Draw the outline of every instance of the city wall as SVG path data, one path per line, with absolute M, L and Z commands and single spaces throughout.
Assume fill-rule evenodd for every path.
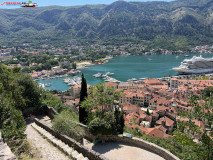
M 131 138 L 120 136 L 111 135 L 109 136 L 94 136 L 89 132 L 89 128 L 87 126 L 80 123 L 78 123 L 80 127 L 81 126 L 84 129 L 85 133 L 84 137 L 90 140 L 94 140 L 93 141 L 97 138 L 101 141 L 110 142 L 117 142 L 129 144 L 134 145 L 141 148 L 145 149 L 158 155 L 166 159 L 167 160 L 180 160 L 180 159 L 171 153 L 167 150 L 159 146 L 154 144 L 135 137 Z M 47 108 L 46 112 L 49 117 L 53 117 L 58 114 L 52 107 L 47 107 Z
M 73 139 L 72 139 L 65 135 L 61 134 L 60 134 L 45 124 L 41 123 L 37 118 L 34 118 L 34 120 L 36 124 L 44 129 L 50 133 L 54 136 L 59 139 L 63 142 L 71 147 L 75 148 L 73 149 L 77 151 L 78 151 L 78 152 L 83 154 L 83 156 L 89 158 L 87 159 L 96 160 L 109 160 L 100 154 L 84 146 L 78 142 Z

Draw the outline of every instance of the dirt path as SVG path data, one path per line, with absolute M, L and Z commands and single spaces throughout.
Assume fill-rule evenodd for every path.
M 25 132 L 27 135 L 27 139 L 29 140 L 33 147 L 37 149 L 40 153 L 39 160 L 68 160 L 70 159 L 55 147 L 51 144 L 45 139 L 36 131 L 34 130 L 30 124 L 28 124 Z

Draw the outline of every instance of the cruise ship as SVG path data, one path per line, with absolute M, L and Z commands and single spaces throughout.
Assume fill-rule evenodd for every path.
M 176 71 L 180 73 L 178 74 L 197 74 L 208 73 L 212 73 L 213 71 L 213 58 L 203 58 L 202 56 L 198 57 L 196 56 L 194 56 L 190 59 L 185 59 L 182 61 L 180 66 L 172 69 Z

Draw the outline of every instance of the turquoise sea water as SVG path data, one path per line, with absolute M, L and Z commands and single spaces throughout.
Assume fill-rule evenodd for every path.
M 127 81 L 128 79 L 135 78 L 145 78 L 143 77 L 152 78 L 158 78 L 171 75 L 171 76 L 179 74 L 177 72 L 172 70 L 173 67 L 176 67 L 180 65 L 181 61 L 187 58 L 183 55 L 143 55 L 141 56 L 118 56 L 112 59 L 107 63 L 99 65 L 90 66 L 81 70 L 85 75 L 88 84 L 93 85 L 93 84 L 97 84 L 100 82 L 105 82 L 100 78 L 96 78 L 92 76 L 98 72 L 102 73 L 111 72 L 116 73 L 110 77 L 112 77 L 120 81 Z M 53 79 L 41 80 L 37 82 L 40 83 L 50 83 L 53 85 L 49 87 L 46 88 L 49 89 L 54 89 L 64 91 L 64 90 L 68 90 L 70 87 L 66 84 L 62 80 L 68 77 L 64 77 L 62 78 Z M 213 54 L 204 54 L 201 56 L 206 57 L 212 57 L 213 55 Z M 190 54 L 188 58 L 190 58 L 195 55 L 198 56 L 201 54 Z

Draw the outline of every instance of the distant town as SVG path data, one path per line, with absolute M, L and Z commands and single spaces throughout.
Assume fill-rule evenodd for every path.
M 78 52 L 80 56 L 86 54 L 84 53 L 86 50 L 101 51 L 107 51 L 114 54 L 115 55 L 139 55 L 168 54 L 173 54 L 198 53 L 202 54 L 207 53 L 212 53 L 213 49 L 213 44 L 211 47 L 210 45 L 198 46 L 194 47 L 189 50 L 185 51 L 180 50 L 178 51 L 173 51 L 165 49 L 161 49 L 161 48 L 157 49 L 145 50 L 145 47 L 141 44 L 128 44 L 117 46 L 119 45 L 107 45 L 93 44 L 89 46 L 82 46 L 74 44 L 69 45 L 66 47 L 62 49 L 63 48 L 56 48 L 53 46 L 45 44 L 41 45 L 40 48 L 36 48 L 32 47 L 30 43 L 23 43 L 22 46 L 15 47 L 1 46 L 0 47 L 0 60 L 4 61 L 5 60 L 13 59 L 12 53 L 18 52 L 20 53 L 32 55 L 41 55 L 44 53 L 51 53 L 57 55 L 64 55 L 69 54 L 69 52 L 73 49 L 77 52 Z
M 106 82 L 105 85 L 110 86 L 117 90 L 122 90 L 124 94 L 121 97 L 119 101 L 116 105 L 122 106 L 124 112 L 125 126 L 131 129 L 139 129 L 141 133 L 145 133 L 147 135 L 155 137 L 167 137 L 172 136 L 172 133 L 178 121 L 188 121 L 190 120 L 177 114 L 180 111 L 185 111 L 190 114 L 192 111 L 192 107 L 189 101 L 190 95 L 195 95 L 199 96 L 203 91 L 207 87 L 213 86 L 213 80 L 195 80 L 193 76 L 177 76 L 173 77 L 166 77 L 159 79 L 151 78 L 141 79 L 137 81 L 121 82 Z M 11 63 L 7 64 L 10 68 L 21 67 L 23 70 L 28 67 L 33 67 L 41 65 L 41 64 L 33 62 L 28 64 L 28 66 L 24 65 L 17 58 L 13 56 L 16 53 L 35 56 L 40 56 L 44 53 L 50 53 L 55 57 L 54 59 L 58 60 L 57 56 L 67 55 L 73 49 L 77 51 L 80 55 L 72 55 L 72 58 L 79 63 L 82 61 L 77 58 L 83 55 L 85 50 L 90 49 L 96 51 L 105 50 L 116 55 L 120 55 L 141 54 L 145 55 L 154 54 L 184 54 L 187 52 L 181 51 L 172 51 L 161 49 L 156 50 L 154 49 L 144 52 L 144 47 L 139 45 L 132 44 L 117 46 L 110 45 L 106 46 L 98 45 L 92 45 L 88 48 L 83 46 L 70 45 L 63 49 L 47 45 L 41 45 L 41 49 L 32 49 L 29 43 L 25 43 L 22 47 L 14 47 L 10 48 L 6 46 L 1 46 L 0 58 L 3 62 L 9 60 L 17 62 L 13 64 Z M 37 70 L 32 69 L 29 73 L 33 79 L 37 80 L 75 75 L 80 72 L 78 68 L 84 67 L 92 64 L 90 63 L 80 64 L 76 66 L 71 66 L 71 62 L 67 60 L 61 60 L 57 65 L 53 66 L 49 69 Z M 56 97 L 60 99 L 68 106 L 77 110 L 79 106 L 81 84 L 70 86 L 69 94 L 67 95 L 60 93 L 55 94 Z M 198 53 L 202 54 L 207 53 L 212 53 L 213 49 L 213 46 L 206 45 L 204 46 L 196 46 L 186 53 Z M 192 122 L 199 127 L 205 130 L 205 121 L 200 120 L 193 118 Z M 201 135 L 194 133 L 188 133 L 186 128 L 186 131 L 197 143 Z M 92 62 L 99 64 L 107 61 L 98 61 Z M 107 110 L 113 110 L 113 104 L 110 108 L 104 108 Z M 204 104 L 203 100 L 198 103 Z M 109 59 L 111 55 L 109 56 L 105 60 Z
M 184 121 L 186 122 L 190 120 L 177 114 L 180 111 L 185 111 L 191 114 L 192 110 L 192 107 L 189 101 L 190 95 L 195 95 L 199 96 L 203 91 L 207 87 L 213 86 L 213 80 L 198 80 L 190 79 L 186 76 L 178 76 L 180 77 L 170 78 L 168 77 L 163 80 L 164 81 L 153 78 L 142 79 L 138 81 L 134 82 L 119 82 L 121 83 L 107 82 L 105 84 L 106 86 L 110 86 L 117 90 L 122 90 L 124 94 L 120 98 L 116 105 L 122 106 L 124 113 L 125 125 L 131 129 L 135 129 L 136 128 L 147 135 L 155 137 L 167 137 L 172 136 L 173 128 L 178 126 L 175 126 L 177 121 Z M 70 97 L 63 94 L 64 93 L 55 94 L 55 96 L 62 100 L 64 103 L 72 108 L 77 109 L 79 105 L 81 85 L 77 85 L 70 87 Z M 205 128 L 205 122 L 197 119 L 192 120 L 196 125 L 204 130 Z M 197 142 L 201 135 L 190 133 L 190 136 Z M 105 110 L 113 110 L 113 104 L 110 108 L 105 108 Z M 203 104 L 203 101 L 199 101 L 199 103 Z M 186 131 L 187 134 L 187 128 Z

